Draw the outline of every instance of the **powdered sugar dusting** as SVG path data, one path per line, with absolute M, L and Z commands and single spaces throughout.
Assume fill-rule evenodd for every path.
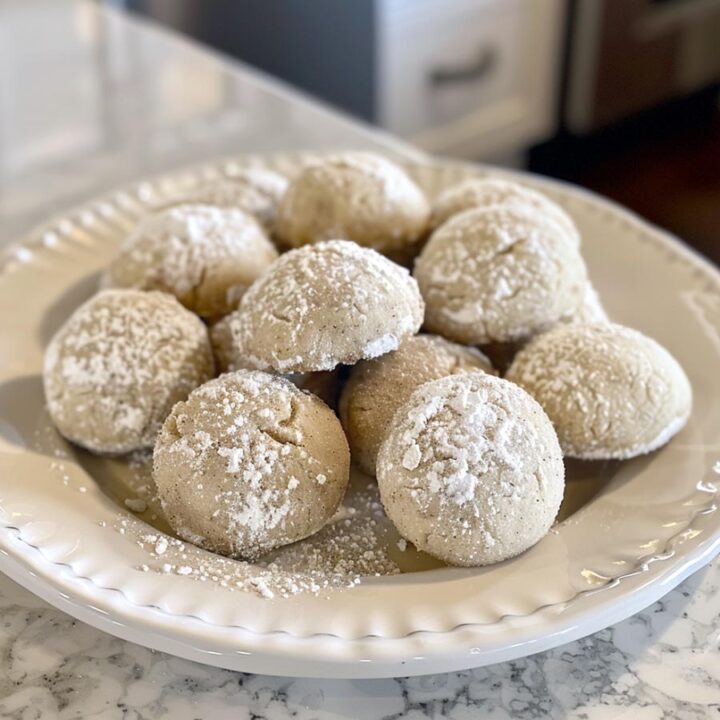
M 363 355 L 363 358 L 370 359 L 386 354 L 397 349 L 399 345 L 399 341 L 395 335 L 391 333 L 387 333 L 379 338 L 368 343 L 365 347 Z
M 460 505 L 473 502 L 477 485 L 483 476 L 503 466 L 514 473 L 523 466 L 523 452 L 536 443 L 531 430 L 526 429 L 515 419 L 512 411 L 518 392 L 510 385 L 494 378 L 490 385 L 466 383 L 460 375 L 460 381 L 449 376 L 444 383 L 433 382 L 422 387 L 405 407 L 407 414 L 401 421 L 398 449 L 403 469 L 415 471 L 422 465 L 428 484 L 426 502 L 435 497 Z M 505 490 L 512 495 L 513 486 L 508 484 Z
M 147 552 L 147 559 L 137 567 L 139 571 L 184 576 L 195 581 L 220 586 L 230 591 L 248 592 L 268 599 L 306 593 L 322 595 L 337 589 L 358 587 L 365 578 L 399 573 L 400 569 L 392 557 L 399 542 L 397 535 L 382 511 L 377 485 L 358 474 L 345 502 L 323 528 L 313 537 L 278 550 L 252 563 L 235 560 L 212 554 L 157 530 L 127 516 L 118 519 L 115 529 Z
M 567 240 L 564 233 L 554 222 L 518 206 L 493 206 L 468 210 L 452 218 L 434 233 L 415 264 L 415 275 L 427 305 L 426 326 L 433 331 L 460 342 L 479 344 L 516 341 L 548 328 L 577 307 L 580 301 L 579 288 L 586 284 L 586 269 L 576 246 Z
M 415 244 L 425 229 L 429 213 L 427 201 L 423 193 L 401 168 L 381 156 L 362 152 L 347 152 L 328 156 L 308 164 L 292 182 L 282 202 L 278 216 L 278 232 L 287 244 L 294 247 L 336 238 L 344 238 L 384 252 L 400 251 Z
M 253 218 L 239 210 L 194 204 L 189 204 L 170 208 L 162 212 L 144 217 L 122 246 L 119 253 L 110 266 L 103 282 L 106 286 L 164 290 L 173 294 L 189 307 L 205 315 L 220 314 L 233 309 L 245 290 L 277 257 L 277 251 Z
M 420 386 L 396 413 L 390 431 L 381 447 L 377 463 L 378 481 L 386 511 L 402 535 L 421 549 L 455 564 L 468 565 L 485 564 L 505 559 L 525 550 L 547 531 L 558 510 L 563 495 L 564 471 L 559 445 L 549 421 L 535 401 L 516 385 L 485 373 L 474 371 L 440 378 Z
M 227 208 L 235 208 L 252 215 L 269 229 L 273 224 L 278 205 L 286 190 L 289 181 L 283 176 L 268 170 L 257 168 L 236 168 L 225 176 L 202 184 L 177 199 L 178 204 L 190 203 L 211 205 Z
M 190 395 L 187 402 L 176 405 L 158 437 L 154 455 L 154 475 L 166 513 L 179 535 L 192 541 L 198 537 L 202 546 L 235 556 L 254 557 L 271 548 L 301 539 L 319 529 L 341 500 L 346 486 L 349 458 L 345 440 L 337 420 L 330 410 L 286 380 L 260 372 L 241 371 L 227 374 L 200 387 Z M 314 427 L 306 437 L 307 417 L 325 429 L 323 441 L 334 447 L 333 461 L 321 460 Z M 318 475 L 324 475 L 326 482 L 320 486 L 317 482 Z
M 474 369 L 493 370 L 487 358 L 475 349 L 450 342 L 438 336 L 420 334 L 404 339 L 397 350 L 372 361 L 359 363 L 351 370 L 348 382 L 344 385 L 339 405 L 340 414 L 355 461 L 367 472 L 374 474 L 378 450 L 388 430 L 395 412 L 422 383 L 455 373 Z M 406 462 L 411 462 L 411 455 Z
M 364 357 L 373 357 L 396 348 L 400 338 L 417 332 L 422 321 L 423 305 L 416 283 L 404 269 L 375 252 L 350 242 L 337 240 L 319 243 L 286 253 L 255 283 L 242 300 L 238 311 L 225 320 L 224 332 L 234 338 L 238 356 L 231 359 L 239 366 L 246 365 L 283 372 L 301 372 L 330 370 L 342 363 L 351 364 Z
M 51 341 L 45 356 L 44 371 L 45 388 L 49 411 L 59 429 L 68 437 L 93 449 L 108 452 L 123 452 L 152 444 L 160 424 L 173 404 L 210 376 L 213 368 L 206 330 L 203 324 L 167 294 L 130 291 L 103 291 L 76 311 Z
M 329 184 L 338 183 L 338 190 L 342 189 L 341 180 L 343 170 L 348 170 L 356 176 L 363 176 L 371 178 L 380 189 L 378 196 L 387 205 L 392 205 L 406 203 L 417 203 L 421 194 L 420 190 L 401 168 L 383 157 L 372 153 L 360 152 L 349 152 L 329 156 L 323 160 L 312 165 L 312 172 L 323 174 Z M 362 203 L 368 200 L 360 193 L 356 193 L 354 198 L 350 196 L 349 200 L 358 204 L 357 212 L 362 212 Z
M 580 235 L 572 219 L 562 208 L 540 192 L 515 182 L 498 178 L 470 178 L 449 188 L 439 195 L 434 204 L 431 219 L 432 226 L 436 228 L 456 215 L 469 209 L 489 207 L 495 205 L 516 207 L 557 224 L 572 244 L 579 245 Z
M 590 324 L 577 323 L 559 326 L 537 338 L 517 355 L 507 374 L 508 378 L 526 388 L 545 409 L 556 427 L 565 454 L 586 459 L 614 458 L 622 459 L 650 452 L 666 442 L 683 427 L 690 413 L 692 392 L 687 378 L 675 359 L 661 346 L 637 331 L 615 324 L 606 322 Z

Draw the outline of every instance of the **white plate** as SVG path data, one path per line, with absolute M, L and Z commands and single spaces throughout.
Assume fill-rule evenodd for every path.
M 682 244 L 614 205 L 577 189 L 524 175 L 519 179 L 538 186 L 565 206 L 580 226 L 589 271 L 612 317 L 656 337 L 676 355 L 690 376 L 696 396 L 691 423 L 669 446 L 646 458 L 592 468 L 596 480 L 573 480 L 569 493 L 576 503 L 587 493 L 586 503 L 531 550 L 510 562 L 479 570 L 444 568 L 365 580 L 357 587 L 268 599 L 186 576 L 140 571 L 149 554 L 135 542 L 140 523 L 110 497 L 117 463 L 92 461 L 65 444 L 52 429 L 45 414 L 39 374 L 44 344 L 63 319 L 94 290 L 97 271 L 106 265 L 121 237 L 149 207 L 211 175 L 232 170 L 232 162 L 166 176 L 90 204 L 43 228 L 5 253 L 0 267 L 0 569 L 43 598 L 80 619 L 123 638 L 195 660 L 233 669 L 280 675 L 340 677 L 378 677 L 450 671 L 519 657 L 576 639 L 625 618 L 656 600 L 715 555 L 720 547 L 720 514 L 716 510 L 719 420 L 720 278 L 716 270 Z M 476 166 L 448 163 L 408 165 L 408 169 L 430 195 L 466 177 L 490 171 Z M 264 165 L 291 174 L 307 156 L 238 159 L 234 162 Z M 121 518 L 129 530 L 123 535 L 116 529 Z M 191 548 L 198 558 L 210 554 Z

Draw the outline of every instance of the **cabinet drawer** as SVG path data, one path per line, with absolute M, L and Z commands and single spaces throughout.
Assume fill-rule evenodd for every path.
M 385 127 L 433 151 L 467 153 L 484 151 L 483 142 L 492 136 L 505 145 L 533 139 L 547 128 L 552 111 L 560 44 L 561 0 L 380 0 L 378 56 L 378 95 L 379 121 Z
M 437 11 L 422 12 L 423 1 L 416 5 L 421 9 L 395 22 L 389 20 L 382 37 L 380 62 L 382 94 L 381 109 L 383 124 L 394 132 L 409 135 L 449 122 L 483 105 L 501 100 L 515 93 L 519 81 L 518 64 L 521 54 L 516 46 L 522 27 L 522 0 L 498 0 L 481 2 L 436 2 Z

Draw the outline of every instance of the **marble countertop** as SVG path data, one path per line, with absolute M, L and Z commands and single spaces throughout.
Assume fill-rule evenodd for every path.
M 525 659 L 465 672 L 400 679 L 361 681 L 295 679 L 243 674 L 212 668 L 145 649 L 93 629 L 52 608 L 8 580 L 0 581 L 0 717 L 27 720 L 34 718 L 142 718 L 264 720 L 305 720 L 405 718 L 409 720 L 448 717 L 456 720 L 489 719 L 662 720 L 691 720 L 720 717 L 720 564 L 716 561 L 639 615 L 585 639 Z
M 36 718 L 265 718 L 272 719 L 383 718 L 571 718 L 591 720 L 682 720 L 720 716 L 720 562 L 716 561 L 639 615 L 588 638 L 527 659 L 462 673 L 377 681 L 322 681 L 264 677 L 218 670 L 154 652 L 99 632 L 52 608 L 0 575 L 0 718 Z M 257 73 L 153 27 L 89 3 L 51 0 L 6 0 L 0 4 L 0 243 L 8 242 L 53 213 L 132 180 L 207 159 L 235 153 L 348 147 L 377 149 L 408 156 L 415 150 L 307 99 Z

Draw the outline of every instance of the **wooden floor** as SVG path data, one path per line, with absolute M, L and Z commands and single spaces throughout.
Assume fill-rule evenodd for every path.
M 667 126 L 644 131 L 642 127 L 591 143 L 565 145 L 558 154 L 567 156 L 558 163 L 556 150 L 551 147 L 544 148 L 531 159 L 531 169 L 567 179 L 612 198 L 682 238 L 716 263 L 720 264 L 720 112 L 705 113 L 694 122 L 692 114 L 683 118 L 683 122 L 668 122 Z

